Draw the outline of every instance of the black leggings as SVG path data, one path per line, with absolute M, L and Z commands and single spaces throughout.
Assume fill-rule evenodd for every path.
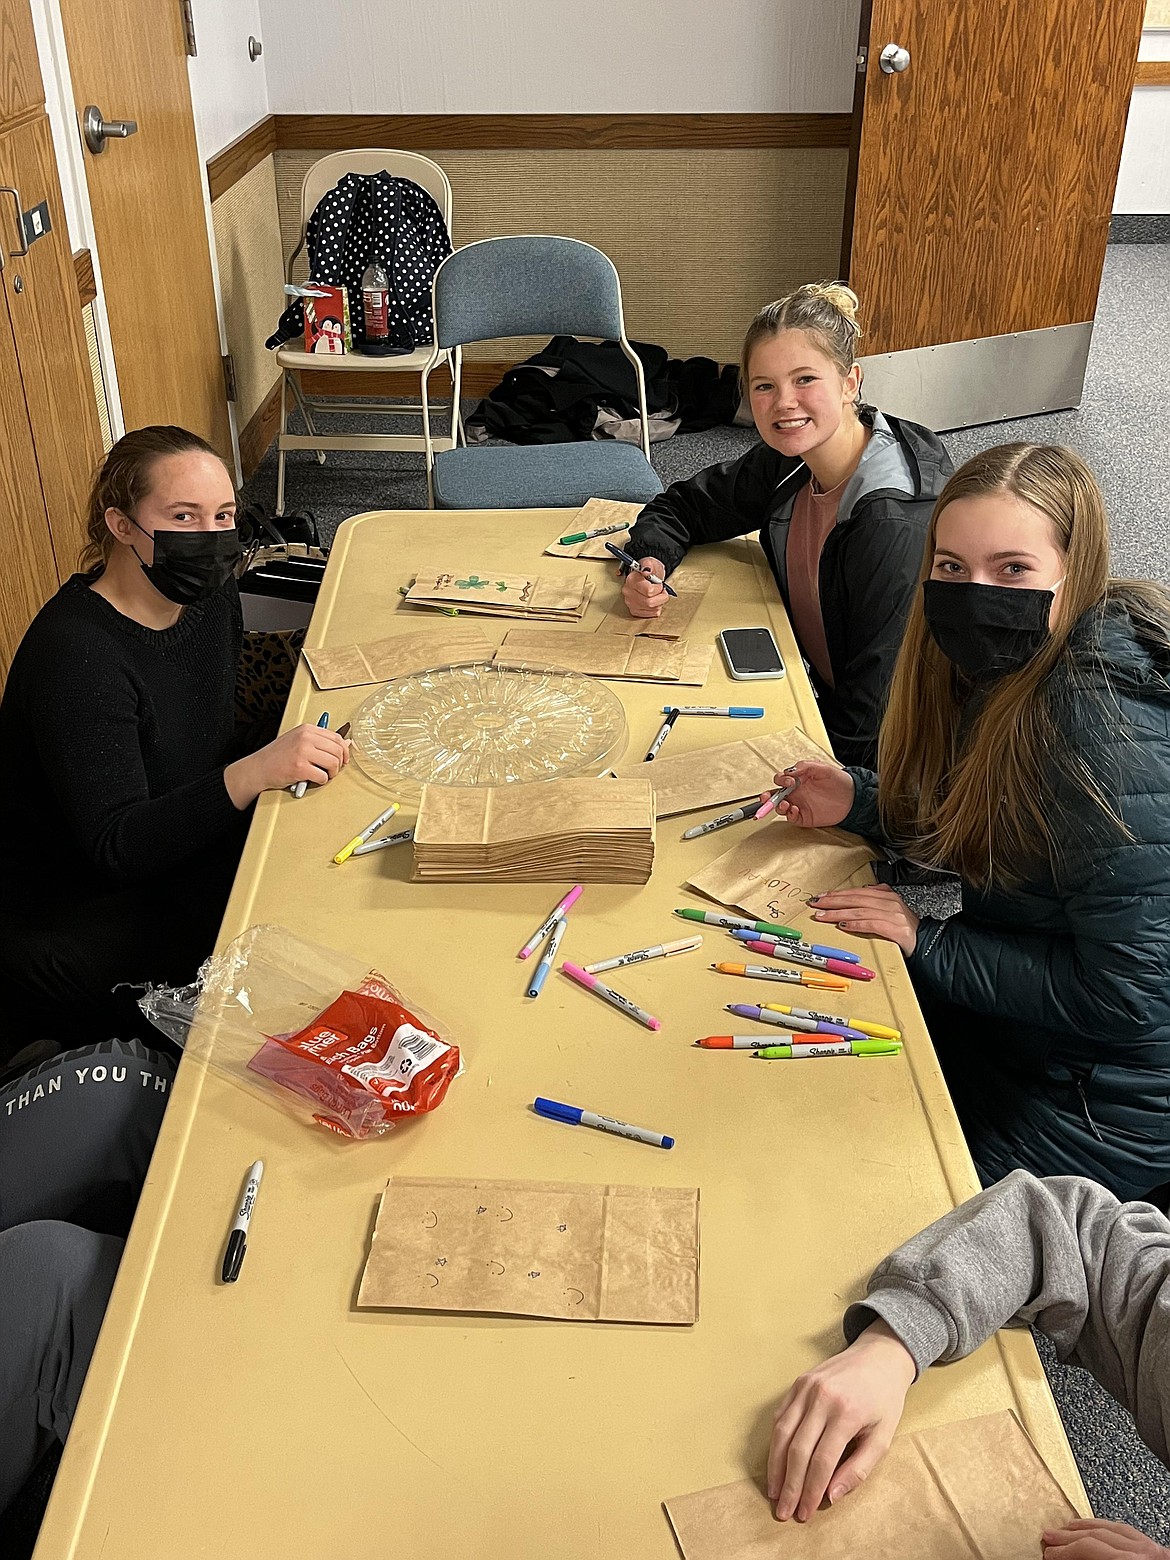
M 137 1043 L 115 1041 L 64 1053 L 0 1089 L 0 1425 L 0 1514 L 4 1511 L 54 1440 L 64 1441 L 74 1413 L 173 1081 L 175 1062 Z

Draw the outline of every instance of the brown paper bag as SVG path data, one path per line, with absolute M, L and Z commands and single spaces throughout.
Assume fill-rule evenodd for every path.
M 710 573 L 692 570 L 680 570 L 670 577 L 670 583 L 678 596 L 670 599 L 657 619 L 639 619 L 631 617 L 620 596 L 598 626 L 598 632 L 671 638 L 683 637 L 702 604 L 713 577 Z
M 795 726 L 780 732 L 718 745 L 618 769 L 619 777 L 646 777 L 654 787 L 656 816 L 660 818 L 756 797 L 773 787 L 773 774 L 800 760 L 834 761 L 831 756 Z
M 740 909 L 754 918 L 793 926 L 812 918 L 807 902 L 811 895 L 831 892 L 868 867 L 874 857 L 873 849 L 841 830 L 814 830 L 788 825 L 782 821 L 744 826 L 751 831 L 732 848 L 688 877 L 688 886 L 727 907 Z M 823 929 L 829 942 L 833 927 Z
M 454 605 L 461 611 L 484 612 L 513 616 L 536 614 L 580 614 L 592 593 L 593 584 L 586 575 L 558 576 L 527 576 L 469 570 L 420 574 L 407 591 L 405 599 L 409 605 L 428 604 Z
M 692 1324 L 698 1317 L 699 1229 L 697 1189 L 395 1176 L 386 1185 L 358 1295 L 358 1306 L 501 1313 L 575 1320 Z
M 688 645 L 686 640 L 661 640 L 642 637 L 630 639 L 621 636 L 554 629 L 523 628 L 509 630 L 494 658 L 499 662 L 537 666 L 552 666 L 601 677 L 653 681 L 678 681 L 685 668 Z
M 760 1485 L 742 1481 L 670 1499 L 664 1505 L 685 1560 L 867 1560 L 1038 1560 L 1042 1531 L 1063 1526 L 1078 1515 L 1013 1412 L 1006 1411 L 897 1437 L 883 1462 L 863 1485 L 835 1506 L 818 1512 L 806 1523 L 778 1523 Z
M 589 500 L 578 512 L 572 520 L 565 523 L 557 535 L 566 535 L 616 524 L 624 525 L 624 530 L 583 542 L 563 546 L 554 539 L 544 550 L 546 555 L 615 561 L 604 545 L 607 541 L 625 549 L 629 534 L 643 506 L 639 504 L 595 498 Z
M 493 653 L 493 646 L 479 627 L 463 625 L 439 628 L 434 632 L 404 633 L 377 640 L 335 648 L 305 647 L 302 652 L 321 691 L 381 682 L 436 667 L 460 662 L 489 659 Z

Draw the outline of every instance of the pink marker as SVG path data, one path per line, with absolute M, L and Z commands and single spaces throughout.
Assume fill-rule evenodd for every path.
M 657 1030 L 661 1027 L 661 1021 L 639 1007 L 628 999 L 604 984 L 594 976 L 575 964 L 566 961 L 561 964 L 561 971 L 577 982 L 620 1009 L 650 1029 Z
M 763 803 L 755 814 L 755 820 L 759 821 L 772 813 L 779 802 L 785 800 L 799 785 L 799 780 L 795 780 L 790 784 L 772 793 Z
M 743 941 L 742 946 L 759 954 L 800 964 L 852 979 L 869 980 L 875 978 L 875 972 L 859 964 L 805 952 L 798 946 L 789 941 L 781 944 L 752 941 Z
M 574 886 L 554 908 L 550 914 L 520 951 L 518 956 L 521 960 L 528 958 L 551 931 L 558 921 L 563 918 L 583 892 L 583 886 L 579 884 Z

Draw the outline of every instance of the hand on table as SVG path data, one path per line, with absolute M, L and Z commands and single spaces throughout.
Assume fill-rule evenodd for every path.
M 797 788 L 788 799 L 777 803 L 776 813 L 787 818 L 789 822 L 805 827 L 829 827 L 837 825 L 845 818 L 853 804 L 855 787 L 851 775 L 837 765 L 819 761 L 801 761 L 774 775 L 776 788 L 783 788 L 796 782 Z
M 336 776 L 348 761 L 350 742 L 330 730 L 311 724 L 303 724 L 284 733 L 272 742 L 227 767 L 224 772 L 225 784 L 233 804 L 242 811 L 263 791 L 284 789 L 302 780 L 321 786 Z
M 1121 1523 L 1096 1519 L 1078 1519 L 1059 1530 L 1046 1531 L 1043 1535 L 1043 1560 L 1115 1560 L 1119 1557 L 1128 1557 L 1132 1560 L 1165 1560 L 1170 1552 L 1133 1528 Z
M 827 1492 L 834 1504 L 861 1484 L 889 1449 L 903 1410 L 905 1396 L 916 1375 L 913 1358 L 888 1325 L 879 1318 L 849 1348 L 797 1378 L 776 1411 L 767 1469 L 767 1492 L 778 1520 L 805 1521 L 816 1511 Z
M 875 885 L 841 889 L 811 898 L 809 902 L 814 908 L 814 920 L 834 923 L 842 930 L 861 936 L 879 937 L 896 943 L 908 958 L 916 947 L 919 918 L 890 886 Z
M 655 571 L 653 579 L 639 572 L 631 572 L 626 575 L 622 592 L 624 602 L 631 616 L 638 618 L 656 618 L 670 599 L 662 585 L 665 569 L 661 561 L 655 558 L 644 558 L 639 562 Z

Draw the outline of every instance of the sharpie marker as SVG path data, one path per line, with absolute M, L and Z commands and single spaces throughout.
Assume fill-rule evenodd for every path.
M 561 970 L 568 977 L 624 1012 L 652 1030 L 658 1030 L 661 1026 L 661 1021 L 642 1009 L 627 998 L 602 983 L 593 975 L 576 965 L 567 961 L 562 963 Z
M 702 943 L 702 936 L 694 936 L 634 951 L 606 960 L 589 964 L 583 967 L 586 973 L 594 974 L 627 965 L 670 956 L 676 954 L 697 949 Z
M 825 945 L 807 943 L 798 938 L 795 942 L 779 938 L 770 934 L 751 934 L 742 929 L 731 928 L 732 935 L 742 942 L 749 943 L 763 943 L 778 951 L 778 956 L 785 956 L 793 949 L 826 958 L 832 958 L 849 963 L 860 963 L 860 956 L 849 951 Z
M 291 787 L 294 797 L 299 800 L 304 797 L 309 781 L 301 780 Z M 330 717 L 328 712 L 323 712 L 316 723 L 318 729 L 324 729 L 328 727 Z
M 747 918 L 687 908 L 677 908 L 673 911 L 678 917 L 732 930 L 739 929 L 761 934 L 793 939 L 799 941 L 801 936 L 799 931 L 779 924 L 754 920 Z
M 553 928 L 545 951 L 533 972 L 527 992 L 529 999 L 538 997 L 554 961 L 562 939 L 567 929 L 568 918 L 563 915 Z
M 568 1124 L 587 1126 L 664 1149 L 671 1149 L 675 1143 L 675 1138 L 585 1110 L 538 1096 L 534 1102 L 533 1108 L 539 1115 Z
M 846 1040 L 792 1046 L 782 1045 L 759 1049 L 754 1052 L 754 1059 L 803 1059 L 830 1056 L 859 1056 L 898 1055 L 902 1049 L 899 1043 L 869 1039 L 864 1041 Z
M 817 971 L 724 963 L 716 963 L 710 967 L 720 973 L 799 985 L 808 988 L 843 991 L 848 989 L 848 982 L 842 978 Z
M 664 576 L 660 577 L 650 568 L 642 564 L 613 543 L 605 542 L 604 547 L 625 565 L 628 572 L 636 572 L 642 574 L 657 584 L 671 597 L 677 597 L 677 593 L 667 582 Z
M 780 945 L 748 941 L 741 945 L 750 951 L 771 957 L 780 958 L 813 968 L 819 969 L 851 979 L 872 980 L 876 973 L 858 963 L 849 962 L 816 954 L 806 949 L 806 945 L 788 943 Z
M 775 1035 L 756 1036 L 727 1035 L 723 1036 L 709 1036 L 694 1041 L 694 1047 L 706 1049 L 758 1050 L 775 1047 L 777 1040 Z
M 819 1021 L 802 1019 L 773 1009 L 768 1005 L 728 1004 L 725 1010 L 739 1018 L 782 1026 L 792 1031 L 831 1035 L 837 1038 L 863 1040 L 870 1038 L 862 1032 L 844 1027 L 824 1024 Z
M 518 957 L 523 960 L 529 957 L 552 930 L 558 921 L 564 917 L 583 892 L 583 885 L 575 885 L 553 909 L 520 951 Z
M 832 1026 L 839 1030 L 858 1031 L 871 1038 L 893 1041 L 902 1041 L 901 1032 L 895 1028 L 862 1020 L 777 1004 L 763 1004 L 771 1010 L 788 1015 L 794 1020 L 814 1021 Z
M 593 529 L 570 534 L 559 538 L 558 545 L 571 545 L 629 530 L 630 526 L 626 523 L 619 523 Z
M 653 741 L 645 757 L 645 762 L 653 761 L 670 733 L 680 713 L 677 709 L 671 709 Z
M 688 829 L 681 835 L 684 840 L 696 838 L 738 822 L 755 817 L 761 803 L 751 803 Z
M 394 834 L 353 846 L 352 856 L 358 856 L 369 854 L 396 845 L 413 841 L 414 831 L 413 827 Z
M 221 1269 L 221 1281 L 226 1284 L 238 1280 L 246 1250 L 246 1240 L 251 1218 L 264 1171 L 263 1161 L 256 1161 L 251 1166 L 240 1205 L 230 1231 Z
M 677 708 L 680 715 L 739 718 L 762 718 L 765 712 L 763 707 L 726 707 L 704 706 L 682 706 Z M 668 713 L 672 707 L 663 707 L 663 713 Z
M 381 813 L 356 836 L 346 843 L 333 857 L 334 864 L 341 865 L 353 855 L 359 846 L 368 842 L 374 834 L 400 810 L 400 804 L 395 802 Z
M 791 784 L 774 791 L 765 799 L 756 815 L 757 821 L 770 816 L 778 803 L 786 799 L 797 787 L 800 781 L 793 781 Z

